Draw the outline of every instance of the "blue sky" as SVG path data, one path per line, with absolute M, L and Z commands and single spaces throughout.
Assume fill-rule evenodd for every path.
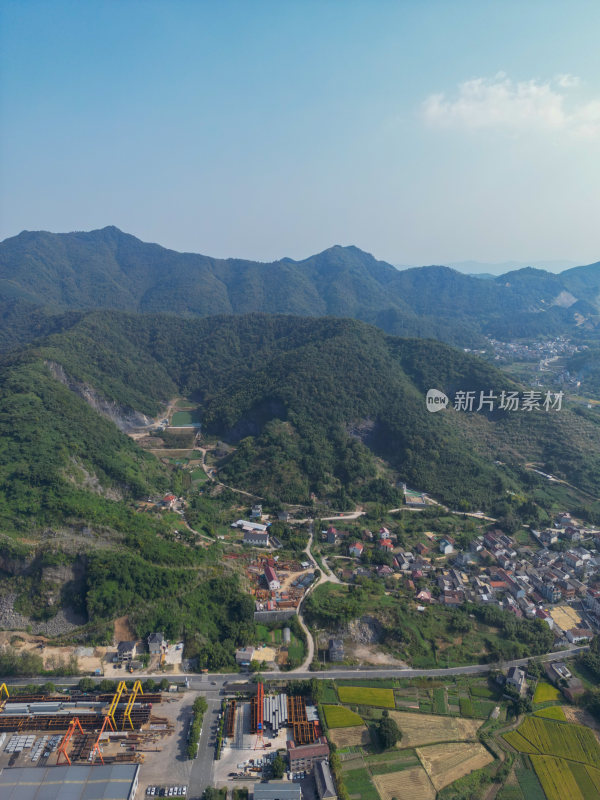
M 142 238 L 180 250 L 270 260 L 284 256 L 301 258 L 335 244 L 354 244 L 396 264 L 450 263 L 470 259 L 487 262 L 561 260 L 584 263 L 600 260 L 600 47 L 600 3 L 594 2 L 520 1 L 311 2 L 307 0 L 216 2 L 153 1 L 3 2 L 0 8 L 0 239 L 27 229 L 66 231 L 115 225 Z

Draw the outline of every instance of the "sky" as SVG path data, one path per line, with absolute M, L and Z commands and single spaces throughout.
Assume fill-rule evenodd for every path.
M 582 264 L 600 261 L 600 2 L 576 0 L 474 0 L 375 0 L 301 0 L 234 2 L 227 0 L 87 0 L 83 2 L 4 0 L 0 3 L 0 240 L 27 230 L 73 231 L 112 226 L 177 250 L 269 261 L 286 256 L 301 259 L 335 244 L 355 245 L 393 264 L 503 263 Z

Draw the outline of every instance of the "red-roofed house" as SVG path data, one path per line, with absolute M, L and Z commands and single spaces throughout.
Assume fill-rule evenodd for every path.
M 280 583 L 275 571 L 271 566 L 267 565 L 264 569 L 264 574 L 270 591 L 274 591 L 280 588 Z
M 364 545 L 360 542 L 356 541 L 349 548 L 349 555 L 359 558 L 362 556 L 364 549 Z
M 391 552 L 393 548 L 392 541 L 388 538 L 384 538 L 379 541 L 378 545 L 380 549 L 384 550 L 387 552 Z
M 173 494 L 168 494 L 162 499 L 162 504 L 166 507 L 170 509 L 172 509 L 176 500 L 176 496 Z

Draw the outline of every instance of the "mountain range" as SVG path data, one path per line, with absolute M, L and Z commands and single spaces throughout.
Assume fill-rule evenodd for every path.
M 19 328 L 25 312 L 37 321 L 30 329 L 41 334 L 52 331 L 57 313 L 95 308 L 201 316 L 255 312 L 282 313 L 304 316 L 334 316 L 361 319 L 395 335 L 436 338 L 460 346 L 480 346 L 484 334 L 505 338 L 585 331 L 595 334 L 600 317 L 600 262 L 555 273 L 526 267 L 486 281 L 440 265 L 400 270 L 355 247 L 335 246 L 299 262 L 286 258 L 268 264 L 238 259 L 219 259 L 197 254 L 176 252 L 138 239 L 111 226 L 100 230 L 61 234 L 25 231 L 0 243 L 0 315 L 4 320 L 4 347 L 31 337 Z

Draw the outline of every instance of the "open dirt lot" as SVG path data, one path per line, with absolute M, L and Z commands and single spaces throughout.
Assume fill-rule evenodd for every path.
M 435 800 L 436 791 L 423 767 L 414 767 L 402 771 L 373 776 L 373 781 L 382 800 L 391 800 L 395 798 L 399 800 Z
M 440 791 L 444 787 L 475 770 L 482 768 L 493 761 L 491 754 L 479 743 L 449 743 L 420 748 L 416 751 L 436 790 Z
M 72 657 L 77 657 L 79 671 L 84 673 L 91 672 L 101 668 L 103 658 L 106 652 L 106 647 L 88 648 L 80 648 L 73 646 L 56 647 L 47 644 L 48 640 L 46 637 L 28 634 L 24 632 L 0 631 L 0 649 L 5 646 L 9 646 L 21 652 L 32 652 L 42 656 L 44 669 L 54 669 L 63 664 L 68 664 Z
M 407 713 L 396 711 L 390 711 L 390 715 L 397 723 L 403 735 L 400 743 L 402 747 L 415 747 L 436 742 L 461 741 L 476 739 L 476 733 L 482 723 L 481 721 L 444 716 L 415 713 Z
M 370 738 L 368 730 L 366 726 L 352 726 L 354 727 L 331 729 L 329 734 L 331 739 L 335 743 L 338 748 L 343 748 L 352 746 L 365 745 L 370 743 Z

